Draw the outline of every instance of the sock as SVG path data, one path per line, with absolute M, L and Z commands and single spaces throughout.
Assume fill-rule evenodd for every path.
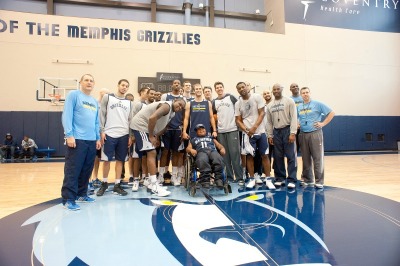
M 184 166 L 180 166 L 179 168 L 178 166 L 178 175 L 179 177 L 183 177 L 184 170 Z
M 160 167 L 159 171 L 158 171 L 160 175 L 164 175 L 165 171 L 165 167 Z
M 151 175 L 150 177 L 149 175 L 150 181 L 152 184 L 153 184 L 157 182 L 157 178 L 156 175 Z
M 106 183 L 108 183 L 108 178 L 103 178 L 103 182 Z
M 172 169 L 172 176 L 177 176 L 178 168 L 179 167 L 173 166 Z
M 121 180 L 119 179 L 115 179 L 115 184 L 119 184 Z

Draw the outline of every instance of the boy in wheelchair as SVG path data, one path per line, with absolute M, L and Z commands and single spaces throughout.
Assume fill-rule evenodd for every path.
M 197 136 L 191 139 L 186 150 L 188 154 L 192 155 L 195 159 L 196 165 L 199 170 L 200 174 L 200 182 L 203 187 L 208 187 L 210 182 L 211 173 L 214 172 L 215 184 L 219 189 L 223 189 L 224 185 L 223 176 L 223 172 L 225 165 L 223 159 L 221 155 L 225 155 L 225 148 L 215 139 L 207 134 L 204 124 L 198 124 L 195 127 L 196 135 Z M 219 151 L 218 153 L 217 148 Z

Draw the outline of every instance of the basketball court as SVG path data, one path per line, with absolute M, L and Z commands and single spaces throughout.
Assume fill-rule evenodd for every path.
M 8 164 L 1 164 L 1 170 L 4 176 L 0 201 L 1 211 L 0 228 L 3 240 L 0 257 L 3 265 L 311 265 L 400 265 L 400 256 L 398 250 L 400 246 L 400 154 L 392 152 L 383 154 L 373 153 L 354 155 L 338 155 L 326 156 L 326 185 L 324 190 L 297 187 L 295 191 L 288 191 L 285 187 L 271 191 L 262 186 L 252 190 L 241 190 L 236 184 L 232 184 L 233 193 L 225 196 L 223 192 L 215 189 L 198 191 L 195 197 L 191 197 L 183 187 L 168 187 L 173 192 L 166 198 L 153 197 L 142 188 L 137 193 L 129 191 L 126 197 L 115 196 L 109 191 L 102 197 L 93 196 L 97 201 L 92 204 L 81 204 L 81 210 L 73 212 L 62 209 L 60 191 L 63 175 L 63 162 L 47 162 Z

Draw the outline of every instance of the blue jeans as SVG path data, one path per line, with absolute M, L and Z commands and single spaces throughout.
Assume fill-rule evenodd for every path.
M 92 141 L 80 140 L 76 139 L 76 147 L 74 148 L 67 147 L 65 159 L 64 175 L 64 179 L 61 191 L 62 201 L 64 205 L 68 199 L 74 201 L 79 196 L 87 196 L 88 183 L 94 166 L 94 162 L 96 154 L 96 141 Z
M 297 153 L 295 141 L 294 143 L 289 143 L 290 127 L 288 126 L 281 129 L 273 129 L 274 153 L 274 169 L 275 179 L 278 181 L 283 181 L 286 179 L 285 156 L 287 157 L 288 182 L 297 182 Z

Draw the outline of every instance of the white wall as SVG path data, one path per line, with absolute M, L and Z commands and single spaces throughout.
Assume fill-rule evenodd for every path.
M 289 96 L 289 84 L 296 81 L 301 86 L 309 86 L 314 98 L 325 102 L 341 115 L 399 116 L 400 82 L 400 34 L 357 31 L 292 24 L 286 24 L 285 35 L 213 28 L 152 23 L 105 20 L 43 15 L 5 11 L 1 10 L 0 19 L 8 23 L 11 19 L 18 21 L 18 27 L 13 34 L 7 30 L 0 33 L 0 56 L 2 63 L 0 83 L 0 111 L 14 110 L 19 111 L 59 111 L 61 107 L 50 107 L 48 103 L 35 101 L 37 77 L 51 77 L 78 78 L 85 73 L 92 73 L 96 80 L 97 90 L 103 87 L 114 89 L 119 79 L 126 78 L 131 81 L 131 92 L 136 92 L 137 76 L 153 77 L 158 72 L 178 72 L 189 78 L 201 78 L 203 85 L 211 85 L 216 81 L 223 81 L 227 90 L 237 95 L 235 86 L 238 81 L 250 81 L 260 91 L 278 82 L 285 86 L 285 94 Z M 131 41 L 118 41 L 68 38 L 66 30 L 68 24 L 114 28 L 131 29 Z M 136 35 L 137 30 L 150 30 L 197 33 L 201 35 L 201 45 L 191 45 L 137 42 Z M 59 37 L 29 35 L 26 21 L 54 24 L 59 24 Z M 94 64 L 53 64 L 52 59 L 80 59 L 90 61 Z M 257 70 L 268 69 L 270 73 L 239 71 L 243 67 Z

